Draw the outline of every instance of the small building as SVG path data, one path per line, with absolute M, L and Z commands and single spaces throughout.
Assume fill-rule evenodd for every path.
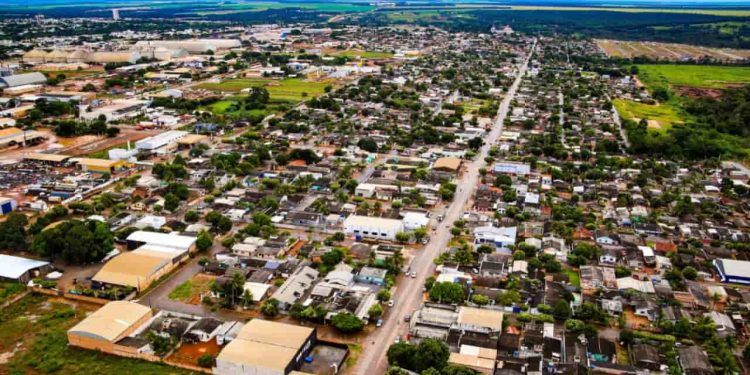
M 678 351 L 680 364 L 685 375 L 712 375 L 715 373 L 707 355 L 699 346 L 689 346 L 691 347 L 680 348 Z
M 7 197 L 0 197 L 0 216 L 8 214 L 13 211 L 17 208 L 17 203 L 15 199 Z
M 492 375 L 495 371 L 496 365 L 497 349 L 483 348 L 470 345 L 461 345 L 460 349 L 458 353 L 450 353 L 448 363 L 451 364 L 468 367 L 481 374 Z
M 317 340 L 316 330 L 313 328 L 274 322 L 256 318 L 251 320 L 243 326 L 236 338 L 231 341 L 219 354 L 216 359 L 216 366 L 213 370 L 213 374 L 252 375 L 286 375 L 300 368 L 307 355 Z
M 52 268 L 49 262 L 36 260 L 15 256 L 0 254 L 0 279 L 14 282 L 25 283 L 36 277 L 40 276 Z
M 460 170 L 462 164 L 462 160 L 458 158 L 452 157 L 443 157 L 437 159 L 434 163 L 432 169 L 434 170 L 447 172 L 456 173 Z
M 387 270 L 378 268 L 365 266 L 360 271 L 355 277 L 355 281 L 359 282 L 372 284 L 379 285 L 384 285 L 386 281 Z
M 349 235 L 353 235 L 358 238 L 374 238 L 384 240 L 392 241 L 396 239 L 396 234 L 405 230 L 403 222 L 400 220 L 365 216 L 355 215 L 351 215 L 345 219 L 343 224 L 345 233 Z
M 731 283 L 750 284 L 750 262 L 730 259 L 716 259 L 712 262 L 716 268 L 722 282 Z
M 118 355 L 133 357 L 133 349 L 123 345 L 117 345 L 118 341 L 126 339 L 153 316 L 152 310 L 148 307 L 134 302 L 122 301 L 114 301 L 108 303 L 81 321 L 67 332 L 68 343 L 72 346 Z

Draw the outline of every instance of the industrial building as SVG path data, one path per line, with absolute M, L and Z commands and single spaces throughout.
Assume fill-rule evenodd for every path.
M 0 280 L 12 281 L 14 282 L 25 283 L 34 278 L 42 275 L 51 269 L 51 266 L 49 262 L 36 260 L 15 256 L 0 254 Z
M 125 340 L 144 324 L 153 317 L 153 311 L 148 307 L 134 302 L 122 301 L 114 301 L 108 303 L 88 316 L 67 332 L 68 343 L 72 346 L 118 355 L 132 357 L 139 356 L 135 348 L 117 343 Z
M 87 121 L 93 121 L 99 119 L 102 115 L 107 122 L 111 122 L 123 119 L 131 118 L 143 114 L 144 109 L 149 106 L 150 101 L 133 99 L 123 99 L 119 100 L 115 100 L 110 104 L 95 108 L 89 108 L 91 111 L 81 111 L 80 116 L 81 119 Z
M 241 47 L 241 41 L 237 39 L 188 39 L 186 40 L 170 40 L 148 41 L 140 41 L 135 44 L 133 48 L 140 50 L 148 50 L 160 48 L 171 50 L 178 50 L 182 49 L 190 53 L 205 53 L 209 51 L 215 51 Z
M 126 252 L 114 257 L 110 260 L 93 276 L 92 281 L 95 286 L 108 287 L 132 287 L 139 291 L 144 290 L 160 277 L 166 274 L 173 269 L 175 265 L 170 258 L 169 254 L 161 253 L 144 249 L 139 249 L 131 252 Z
M 195 246 L 196 238 L 194 237 L 163 233 L 159 232 L 141 231 L 137 231 L 130 234 L 127 238 L 127 244 L 129 249 L 134 249 L 147 245 L 153 248 L 163 248 L 165 252 L 169 249 L 172 249 L 168 251 L 178 254 L 189 253 L 195 250 Z
M 345 219 L 343 224 L 345 233 L 360 238 L 374 238 L 392 241 L 396 239 L 396 234 L 405 231 L 404 224 L 401 220 L 355 215 L 351 215 Z
M 286 375 L 299 368 L 310 350 L 317 340 L 316 329 L 269 321 L 255 318 L 251 320 L 242 328 L 237 337 L 228 344 L 219 354 L 216 359 L 216 366 L 213 370 L 214 374 L 231 375 Z
M 19 74 L 14 75 L 4 76 L 0 76 L 0 88 L 11 88 L 20 86 L 31 85 L 44 84 L 47 82 L 47 78 L 42 73 L 36 72 L 29 73 Z
M 189 133 L 184 131 L 172 130 L 174 131 L 169 131 L 147 138 L 138 141 L 134 144 L 138 150 L 153 151 L 175 144 L 178 140 L 188 135 Z
M 6 128 L 0 130 L 0 149 L 16 146 L 28 146 L 38 144 L 47 139 L 47 136 L 40 132 L 31 130 L 26 131 L 16 128 Z
M 47 51 L 40 49 L 34 49 L 25 53 L 22 58 L 23 62 L 30 64 L 51 63 L 95 63 L 99 64 L 114 63 L 127 63 L 134 64 L 141 58 L 141 54 L 137 51 L 107 51 L 93 52 L 80 49 L 70 50 L 62 50 L 58 49 Z

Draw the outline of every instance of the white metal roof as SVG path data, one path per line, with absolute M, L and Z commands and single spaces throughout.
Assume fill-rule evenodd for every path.
M 142 242 L 151 245 L 182 249 L 186 251 L 195 243 L 196 239 L 195 237 L 181 236 L 183 235 L 168 234 L 157 232 L 137 231 L 130 234 L 127 238 L 128 241 Z
M 8 255 L 0 254 L 0 277 L 12 279 L 17 279 L 22 276 L 26 272 L 49 264 L 49 262 L 41 261 Z

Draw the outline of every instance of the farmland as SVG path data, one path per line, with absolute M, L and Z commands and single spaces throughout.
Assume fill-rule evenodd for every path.
M 226 92 L 240 92 L 241 90 L 253 87 L 265 87 L 268 91 L 272 100 L 297 102 L 309 97 L 317 96 L 323 93 L 328 83 L 324 82 L 314 82 L 296 78 L 292 78 L 280 80 L 276 80 L 264 78 L 242 78 L 240 79 L 233 79 L 218 83 L 204 83 L 198 86 L 208 90 Z
M 700 59 L 707 56 L 719 61 L 738 61 L 750 57 L 750 50 L 719 48 L 713 48 L 683 44 L 652 42 L 648 41 L 625 41 L 601 39 L 597 39 L 596 42 L 599 47 L 607 56 L 614 57 L 630 58 L 637 57 L 645 57 L 653 59 L 679 61 L 689 59 Z
M 106 355 L 96 352 L 73 348 L 67 345 L 66 331 L 84 318 L 91 311 L 99 307 L 67 302 L 35 295 L 30 295 L 3 310 L 0 316 L 0 349 L 4 363 L 0 363 L 0 373 L 9 374 L 65 373 L 70 374 L 116 374 L 125 373 L 148 374 L 188 374 L 189 372 L 164 365 L 144 361 Z
M 639 79 L 650 89 L 658 87 L 669 87 L 682 86 L 700 88 L 722 88 L 734 85 L 750 83 L 750 67 L 717 66 L 697 65 L 680 65 L 660 64 L 658 65 L 639 65 Z

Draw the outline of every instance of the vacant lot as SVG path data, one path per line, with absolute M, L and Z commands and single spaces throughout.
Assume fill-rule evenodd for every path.
M 168 366 L 137 360 L 107 355 L 97 352 L 73 348 L 67 345 L 67 330 L 83 319 L 89 313 L 99 307 L 69 302 L 31 294 L 0 312 L 0 368 L 0 374 L 45 374 L 49 373 L 70 374 L 90 374 L 94 375 L 111 374 L 189 374 L 190 372 Z
M 626 119 L 630 119 L 638 122 L 642 119 L 649 120 L 649 129 L 656 131 L 665 131 L 675 124 L 683 123 L 684 121 L 678 112 L 673 106 L 668 104 L 660 105 L 650 105 L 628 100 L 619 99 L 615 99 L 613 103 L 621 116 Z
M 199 305 L 201 302 L 201 296 L 210 290 L 212 284 L 216 277 L 200 274 L 198 274 L 190 280 L 186 281 L 178 286 L 172 291 L 169 293 L 168 297 L 173 300 Z
M 263 78 L 243 78 L 241 79 L 233 79 L 218 83 L 203 83 L 198 87 L 209 90 L 228 92 L 238 92 L 244 89 L 255 87 L 265 87 L 268 91 L 272 100 L 280 100 L 297 102 L 305 99 L 314 97 L 324 93 L 325 88 L 328 84 L 325 82 L 313 82 L 297 78 L 292 78 L 280 80 L 276 80 Z
M 722 88 L 734 85 L 750 83 L 750 67 L 724 66 L 692 65 L 656 64 L 638 65 L 639 72 L 638 77 L 648 88 L 684 86 L 698 88 Z
M 643 56 L 655 59 L 679 61 L 689 59 L 699 59 L 707 56 L 718 60 L 729 61 L 737 61 L 750 57 L 750 50 L 726 49 L 714 48 L 681 44 L 653 42 L 606 40 L 600 39 L 595 41 L 601 50 L 607 55 L 611 57 L 620 57 L 629 58 Z

